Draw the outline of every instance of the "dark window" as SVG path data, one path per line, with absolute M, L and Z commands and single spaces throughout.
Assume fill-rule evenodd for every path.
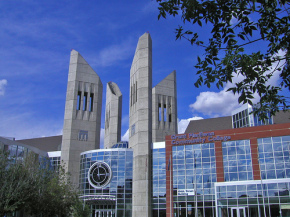
M 161 105 L 159 102 L 158 107 L 158 120 L 161 121 L 162 110 L 161 109 Z
M 166 104 L 164 104 L 164 107 L 163 118 L 164 116 L 163 120 L 166 121 L 167 121 L 167 113 Z
M 82 92 L 78 91 L 77 100 L 77 110 L 80 110 L 81 100 L 81 93 Z
M 86 91 L 84 94 L 83 107 L 83 111 L 86 111 L 87 109 L 87 102 L 88 94 Z
M 92 112 L 93 110 L 93 101 L 94 95 L 92 92 L 90 95 L 90 107 L 89 111 Z

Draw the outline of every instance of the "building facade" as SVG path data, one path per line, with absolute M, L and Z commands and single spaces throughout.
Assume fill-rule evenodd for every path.
M 114 216 L 132 216 L 132 187 L 133 165 L 133 150 L 126 148 L 112 148 L 110 149 L 102 149 L 89 151 L 81 153 L 80 172 L 80 185 L 81 197 L 87 204 L 91 205 L 92 215 L 97 217 Z
M 290 214 L 290 201 L 289 188 L 290 176 L 290 160 L 289 156 L 290 144 L 290 123 L 285 124 L 277 124 L 236 129 L 220 130 L 209 132 L 196 132 L 178 135 L 166 136 L 166 141 L 165 150 L 166 160 L 165 164 L 166 168 L 166 216 L 215 216 L 224 217 L 229 216 L 233 217 L 250 216 L 286 216 Z M 160 214 L 164 213 L 164 208 L 154 210 Z M 164 189 L 164 182 L 162 186 L 158 185 L 158 189 Z M 164 206 L 161 202 L 159 205 Z
M 70 61 L 65 109 L 63 136 L 58 136 L 15 141 L 0 137 L 0 149 L 11 151 L 11 156 L 22 157 L 30 150 L 38 154 L 40 158 L 49 157 L 52 168 L 56 168 L 63 162 L 67 172 L 71 173 L 73 184 L 80 189 L 80 198 L 91 207 L 91 217 L 182 217 L 202 216 L 211 217 L 239 217 L 290 216 L 290 197 L 289 193 L 290 173 L 290 128 L 289 113 L 279 113 L 266 123 L 256 123 L 251 115 L 250 107 L 243 107 L 233 112 L 232 116 L 201 120 L 191 121 L 184 134 L 177 134 L 177 102 L 176 71 L 172 72 L 153 88 L 152 85 L 152 41 L 149 33 L 145 33 L 139 39 L 130 71 L 129 122 L 129 142 L 120 142 L 121 134 L 122 93 L 115 82 L 107 83 L 105 125 L 105 148 L 100 150 L 100 129 L 103 85 L 100 78 L 80 54 L 72 49 Z

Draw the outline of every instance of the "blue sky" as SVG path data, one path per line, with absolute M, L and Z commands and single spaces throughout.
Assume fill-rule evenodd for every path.
M 105 91 L 106 83 L 110 81 L 117 83 L 123 95 L 123 107 L 122 136 L 128 129 L 129 100 L 129 74 L 131 65 L 138 39 L 141 35 L 148 31 L 151 35 L 153 43 L 153 87 L 157 84 L 171 72 L 176 69 L 177 75 L 178 115 L 180 123 L 180 132 L 187 124 L 189 119 L 200 117 L 205 118 L 229 115 L 231 110 L 237 107 L 237 97 L 222 90 L 194 87 L 194 82 L 196 78 L 194 66 L 198 55 L 202 55 L 203 51 L 199 48 L 192 46 L 186 41 L 182 40 L 175 41 L 174 29 L 181 23 L 179 19 L 170 18 L 158 20 L 158 5 L 155 1 L 147 0 L 100 1 L 96 0 L 79 1 L 69 0 L 71 1 L 1 0 L 0 5 L 1 10 L 0 17 L 0 56 L 0 136 L 14 137 L 20 139 L 58 135 L 62 133 L 67 79 L 70 53 L 71 49 L 77 50 L 87 61 L 100 77 L 104 86 L 103 99 L 105 99 Z M 105 101 L 103 101 L 102 128 L 104 128 L 104 119 Z M 206 35 L 208 29 L 201 29 L 200 33 L 202 37 Z

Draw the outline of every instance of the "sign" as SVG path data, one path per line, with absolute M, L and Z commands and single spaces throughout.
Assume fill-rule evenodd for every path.
M 290 204 L 281 204 L 280 207 L 282 209 L 290 209 Z
M 178 195 L 185 195 L 190 196 L 195 195 L 194 190 L 195 189 L 178 189 L 177 192 Z
M 172 145 L 182 145 L 204 143 L 209 143 L 219 141 L 227 141 L 231 140 L 231 136 L 216 136 L 214 132 L 205 133 L 201 132 L 196 134 L 192 133 L 186 134 L 172 135 L 171 138 L 172 139 L 171 142 Z

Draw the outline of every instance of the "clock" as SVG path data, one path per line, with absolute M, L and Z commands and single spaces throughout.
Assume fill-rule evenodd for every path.
M 107 163 L 103 162 L 95 162 L 90 168 L 88 172 L 88 180 L 91 186 L 99 189 L 104 187 L 110 183 L 112 176 L 112 171 L 110 167 Z

